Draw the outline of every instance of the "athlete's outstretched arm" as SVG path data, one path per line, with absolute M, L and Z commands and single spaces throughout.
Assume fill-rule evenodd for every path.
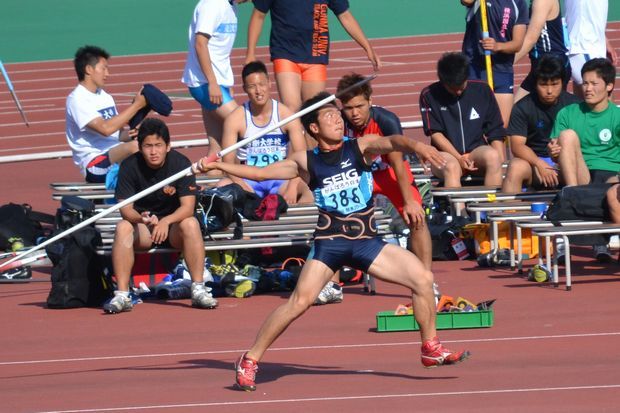
M 306 174 L 302 172 L 306 169 L 306 152 L 296 152 L 286 159 L 263 167 L 258 167 L 239 164 L 232 164 L 218 161 L 207 163 L 206 157 L 201 159 L 198 163 L 198 169 L 202 172 L 206 172 L 216 169 L 226 173 L 232 175 L 242 178 L 258 181 L 277 179 L 283 180 L 296 178 L 301 175 L 303 178 Z
M 358 144 L 363 154 L 386 154 L 395 151 L 399 151 L 405 153 L 415 152 L 423 163 L 429 162 L 436 167 L 442 169 L 445 165 L 445 160 L 437 150 L 431 146 L 402 135 L 381 136 L 377 135 L 366 135 L 358 139 Z

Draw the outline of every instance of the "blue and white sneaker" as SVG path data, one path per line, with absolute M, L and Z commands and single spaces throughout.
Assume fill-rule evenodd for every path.
M 316 299 L 313 305 L 323 305 L 328 304 L 339 303 L 343 301 L 343 292 L 341 286 L 333 281 L 329 281 L 323 288 Z
M 192 306 L 198 308 L 209 309 L 213 309 L 217 307 L 218 301 L 213 297 L 211 293 L 211 289 L 200 283 L 193 283 L 191 288 L 191 292 Z
M 119 291 L 114 291 L 114 297 L 104 304 L 103 308 L 106 313 L 114 314 L 132 310 L 133 306 L 133 302 L 129 295 L 125 292 Z

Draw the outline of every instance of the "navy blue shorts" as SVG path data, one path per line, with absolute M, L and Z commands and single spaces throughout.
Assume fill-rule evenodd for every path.
M 387 243 L 380 238 L 374 237 L 367 239 L 361 239 L 351 240 L 342 238 L 324 239 L 318 239 L 314 240 L 313 246 L 308 256 L 307 260 L 314 259 L 320 261 L 327 265 L 331 270 L 335 272 L 345 265 L 366 272 Z
M 618 172 L 603 170 L 589 169 L 590 175 L 590 183 L 594 184 L 599 183 L 603 183 L 607 182 L 607 180 L 613 177 L 618 176 Z
M 493 69 L 493 74 L 494 92 L 497 94 L 512 94 L 514 86 L 514 73 L 502 72 L 497 71 Z M 479 68 L 472 64 L 469 69 L 469 80 L 478 80 L 486 82 L 487 80 L 486 68 Z

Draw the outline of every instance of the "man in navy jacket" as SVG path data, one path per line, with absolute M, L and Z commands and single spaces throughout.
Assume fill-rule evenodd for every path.
M 424 89 L 420 96 L 420 106 L 425 134 L 431 138 L 431 144 L 439 150 L 446 160 L 446 166 L 442 169 L 432 168 L 433 174 L 444 179 L 445 187 L 461 187 L 461 176 L 470 174 L 483 176 L 485 186 L 502 186 L 502 166 L 505 150 L 503 142 L 506 136 L 500 111 L 493 93 L 485 82 L 467 81 L 468 69 L 467 58 L 461 53 L 445 53 L 438 62 L 437 69 L 439 80 Z

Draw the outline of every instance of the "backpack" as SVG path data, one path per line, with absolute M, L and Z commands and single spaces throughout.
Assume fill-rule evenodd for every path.
M 239 185 L 235 184 L 231 184 L 221 187 L 208 189 L 199 192 L 197 197 L 196 212 L 196 216 L 200 224 L 203 235 L 208 236 L 212 233 L 226 229 L 230 225 L 234 222 L 236 225 L 234 232 L 234 239 L 241 239 L 243 228 L 240 214 L 238 212 L 238 208 L 242 207 L 245 202 L 245 193 Z
M 55 226 L 57 230 L 66 230 L 91 217 L 94 215 L 95 207 L 94 203 L 92 201 L 71 195 L 61 197 L 61 206 L 57 209 L 55 219 Z
M 9 203 L 5 205 L 0 206 L 0 250 L 5 250 L 10 249 L 14 239 L 19 239 L 24 246 L 31 246 L 35 245 L 38 238 L 44 236 L 48 235 L 48 229 L 41 224 L 54 224 L 54 216 L 40 212 L 33 211 L 30 205 Z
M 606 199 L 606 192 L 614 183 L 600 183 L 596 184 L 581 185 L 565 187 L 560 190 L 552 201 L 547 210 L 546 215 L 547 220 L 551 221 L 578 220 L 609 220 L 609 210 Z
M 460 216 L 453 217 L 448 221 L 447 215 L 437 214 L 427 221 L 427 223 L 431 237 L 432 247 L 432 256 L 433 260 L 461 260 L 475 255 L 475 246 L 472 239 L 467 238 L 462 238 L 461 233 L 466 225 L 471 223 L 468 218 Z
M 101 306 L 105 300 L 111 297 L 113 292 L 113 287 L 109 278 L 105 275 L 101 258 L 96 253 L 96 247 L 101 244 L 101 236 L 94 227 L 88 226 L 47 246 L 46 252 L 53 265 L 51 276 L 51 288 L 47 300 L 48 308 L 61 309 L 61 308 L 96 307 Z
M 606 192 L 614 183 L 599 183 L 565 187 L 561 189 L 552 201 L 547 210 L 545 215 L 546 219 L 554 223 L 561 221 L 577 220 L 608 221 L 610 218 L 608 205 L 606 199 Z M 584 235 L 571 237 L 571 241 L 578 245 L 603 245 L 607 243 L 609 236 L 598 234 Z

